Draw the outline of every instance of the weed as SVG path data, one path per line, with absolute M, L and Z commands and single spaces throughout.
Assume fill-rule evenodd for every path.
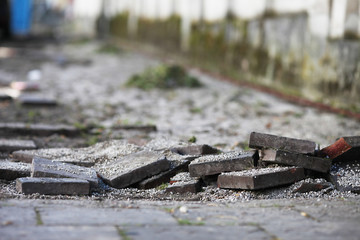
M 125 231 L 120 228 L 121 227 L 116 226 L 116 228 L 118 235 L 122 238 L 120 239 L 127 240 L 131 240 L 131 238 L 127 235 Z
M 192 143 L 196 143 L 197 139 L 195 136 L 193 136 L 187 140 L 189 141 L 187 142 Z
M 170 184 L 166 183 L 163 183 L 155 189 L 160 190 L 165 190 L 168 186 Z
M 36 224 L 39 225 L 43 225 L 43 222 L 41 217 L 40 212 L 37 208 L 34 209 L 36 216 Z
M 190 108 L 190 112 L 194 114 L 199 113 L 203 112 L 202 111 L 202 110 L 203 109 L 199 108 L 193 107 L 195 108 Z

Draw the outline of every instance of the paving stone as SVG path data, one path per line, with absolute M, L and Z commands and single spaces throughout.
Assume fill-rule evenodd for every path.
M 154 125 L 122 125 L 118 126 L 113 126 L 112 129 L 121 130 L 133 130 L 147 132 L 155 132 L 157 131 L 157 127 Z
M 20 96 L 17 100 L 21 105 L 28 106 L 47 106 L 52 107 L 57 105 L 57 101 L 55 99 L 51 98 L 40 97 L 34 96 Z
M 23 91 L 36 91 L 40 90 L 40 87 L 38 83 L 36 82 L 27 82 L 20 81 L 16 82 L 12 82 L 10 85 L 10 87 L 16 90 Z
M 32 194 L 37 193 L 47 195 L 88 195 L 90 192 L 90 185 L 88 181 L 80 179 L 68 178 L 36 178 L 29 177 L 25 178 L 18 178 L 16 181 L 16 188 L 20 193 L 27 194 Z
M 257 151 L 247 152 L 248 153 L 236 152 L 226 153 L 215 155 L 207 155 L 196 159 L 190 163 L 189 168 L 190 175 L 193 177 L 198 177 L 210 175 L 218 174 L 223 172 L 236 171 L 247 169 L 254 167 L 255 163 L 254 163 L 257 158 Z
M 92 188 L 98 188 L 98 179 L 96 171 L 94 169 L 68 164 L 63 163 L 37 157 L 34 157 L 32 164 L 32 169 L 31 177 L 42 177 L 65 178 L 74 178 L 81 179 L 89 181 Z
M 186 172 L 182 172 L 184 173 L 179 173 L 173 177 L 172 177 L 170 181 L 170 185 L 167 187 L 165 191 L 168 192 L 183 194 L 190 193 L 196 193 L 202 190 L 202 183 L 201 179 L 197 178 L 190 177 L 190 173 Z
M 69 136 L 76 136 L 80 134 L 80 130 L 72 126 L 66 125 L 57 125 L 37 124 L 15 123 L 0 123 L 0 134 L 5 135 L 21 135 L 44 136 L 49 136 L 55 134 L 59 134 Z
M 235 189 L 244 189 L 255 190 L 262 189 L 284 185 L 293 183 L 300 180 L 305 179 L 304 168 L 284 167 L 277 167 L 275 168 L 266 168 L 247 170 L 235 172 L 223 173 L 218 176 L 218 187 L 222 188 Z
M 181 155 L 201 155 L 216 154 L 220 152 L 221 151 L 208 145 L 204 144 L 205 145 L 192 145 L 181 147 L 172 148 L 171 151 L 175 153 L 177 153 Z
M 0 92 L 0 101 L 8 101 L 12 100 L 12 97 L 7 94 L 3 93 Z
M 109 163 L 98 166 L 98 172 L 106 183 L 113 187 L 118 188 L 122 188 L 127 187 L 144 179 L 155 175 L 170 168 L 170 163 L 161 153 L 155 152 L 146 151 L 142 151 L 137 153 L 128 155 Z
M 316 150 L 317 146 L 315 142 L 311 141 L 291 138 L 273 135 L 261 133 L 253 132 L 250 134 L 249 147 L 252 148 L 261 149 L 266 148 L 270 148 L 282 150 L 299 153 L 310 154 L 314 154 Z
M 0 207 L 0 225 L 1 239 L 7 239 L 4 236 L 5 229 L 9 228 L 10 227 L 16 227 L 16 229 L 20 229 L 25 226 L 35 226 L 37 225 L 36 216 L 36 212 L 35 212 L 33 207 L 29 207 L 28 203 L 27 206 L 23 206 L 26 204 L 20 204 L 20 206 L 5 202 L 1 202 Z M 14 239 L 20 239 L 18 238 L 11 238 Z
M 308 169 L 325 173 L 329 171 L 331 167 L 331 160 L 329 159 L 310 156 L 302 154 L 288 152 L 288 151 L 268 149 L 264 149 L 266 150 L 261 150 L 262 161 L 287 165 L 302 167 Z
M 309 183 L 303 182 L 300 187 L 297 188 L 292 192 L 297 193 L 295 192 L 301 193 L 305 193 L 313 191 L 320 191 L 324 189 L 331 188 L 333 186 L 330 182 L 318 183 Z
M 360 136 L 354 136 L 352 137 L 343 137 L 337 140 L 336 142 L 329 146 L 320 150 L 319 155 L 324 157 L 328 157 L 334 161 L 334 162 L 345 161 L 359 160 L 360 158 Z
M 157 187 L 164 183 L 169 183 L 171 178 L 180 172 L 186 171 L 188 170 L 188 166 L 190 162 L 189 160 L 169 160 L 170 164 L 170 169 L 161 173 L 139 182 L 133 186 L 140 189 L 148 189 Z
M 36 145 L 35 145 L 34 141 L 30 140 L 24 140 L 6 139 L 0 139 L 0 152 L 11 152 L 19 150 L 36 149 Z
M 14 180 L 17 178 L 30 176 L 31 172 L 31 165 L 29 164 L 21 163 L 17 163 L 6 161 L 0 161 L 0 179 L 4 179 L 9 181 Z

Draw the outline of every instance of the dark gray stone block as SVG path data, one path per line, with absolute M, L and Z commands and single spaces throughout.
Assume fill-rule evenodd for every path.
M 172 148 L 171 151 L 178 154 L 183 155 L 201 155 L 216 154 L 220 152 L 221 151 L 217 149 L 205 144 L 206 145 L 192 145 L 181 147 Z
M 90 182 L 92 188 L 98 188 L 98 179 L 96 171 L 94 169 L 63 163 L 37 157 L 34 157 L 32 164 L 32 169 L 31 177 L 42 177 L 65 178 L 74 178 L 86 180 Z
M 275 163 L 294 166 L 303 167 L 303 168 L 312 170 L 325 173 L 329 171 L 331 167 L 331 160 L 329 159 L 322 158 L 305 155 L 301 154 L 293 153 L 281 150 L 266 149 L 261 151 L 262 161 L 266 162 Z
M 170 163 L 161 153 L 155 152 L 145 151 L 140 152 L 122 157 L 110 163 L 101 165 L 97 167 L 99 173 L 105 182 L 111 186 L 117 188 L 123 188 L 127 187 L 144 179 L 155 175 L 170 168 Z
M 55 134 L 59 134 L 69 136 L 76 136 L 80 134 L 80 131 L 76 128 L 72 126 L 66 125 L 57 125 L 37 124 L 15 123 L 0 123 L 0 134 L 7 136 L 16 135 L 22 135 L 41 136 L 46 137 L 44 136 L 49 136 Z
M 0 92 L 0 101 L 8 101 L 12 100 L 12 97 L 7 94 L 3 93 Z
M 237 152 L 226 153 L 215 155 L 207 155 L 196 159 L 190 163 L 189 168 L 190 175 L 193 177 L 198 177 L 211 175 L 218 174 L 223 172 L 236 171 L 247 169 L 254 167 L 254 163 L 258 152 L 253 151 L 245 153 Z
M 68 178 L 33 178 L 18 178 L 16 181 L 16 189 L 21 193 L 26 194 L 30 194 L 37 193 L 47 195 L 88 195 L 90 192 L 90 185 L 88 181 L 80 179 Z
M 267 134 L 262 133 L 252 132 L 250 136 L 249 143 L 249 147 L 258 149 L 269 148 L 277 149 L 292 152 L 308 154 L 314 154 L 317 147 L 315 142 L 311 141 L 291 138 L 273 135 Z
M 9 181 L 14 180 L 17 178 L 30 176 L 31 170 L 31 166 L 30 164 L 22 163 L 17 163 L 6 161 L 0 161 L 0 179 L 4 179 Z
M 201 179 L 190 177 L 189 173 L 183 172 L 185 173 L 180 173 L 171 178 L 170 183 L 171 185 L 168 186 L 165 191 L 168 192 L 183 194 L 190 193 L 196 193 L 200 191 L 201 191 L 202 185 Z
M 52 107 L 57 105 L 57 101 L 55 99 L 51 98 L 40 97 L 34 96 L 20 96 L 17 100 L 21 105 L 28 106 L 37 106 Z
M 113 126 L 112 129 L 121 130 L 130 130 L 146 132 L 155 132 L 157 131 L 157 127 L 154 125 L 122 125 L 118 126 Z
M 303 182 L 300 187 L 297 188 L 292 192 L 297 193 L 295 192 L 301 193 L 305 193 L 313 191 L 320 191 L 324 189 L 331 188 L 333 186 L 330 182 L 318 183 L 309 183 Z
M 247 170 L 235 172 L 223 173 L 218 176 L 218 187 L 222 188 L 233 189 L 244 189 L 255 190 L 262 189 L 284 185 L 293 183 L 300 180 L 305 179 L 304 168 L 278 167 L 275 168 L 266 168 Z
M 36 145 L 35 145 L 34 141 L 30 140 L 25 140 L 7 139 L 0 139 L 0 151 L 2 152 L 6 152 L 10 153 L 14 151 L 21 150 L 25 150 L 36 149 Z

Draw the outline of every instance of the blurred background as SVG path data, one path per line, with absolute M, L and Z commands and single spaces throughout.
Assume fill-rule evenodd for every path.
M 105 41 L 127 41 L 154 46 L 167 53 L 186 59 L 188 64 L 233 78 L 278 90 L 294 96 L 299 96 L 336 107 L 345 108 L 359 113 L 360 73 L 360 0 L 354 0 L 221 0 L 61 0 L 0 0 L 0 36 L 3 41 L 35 38 L 39 36 L 47 36 L 59 41 L 82 37 L 95 38 Z

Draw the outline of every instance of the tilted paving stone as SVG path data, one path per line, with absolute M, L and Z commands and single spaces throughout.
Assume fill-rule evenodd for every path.
M 182 172 L 184 173 L 179 173 L 173 177 L 172 177 L 170 181 L 170 185 L 165 189 L 166 192 L 179 193 L 179 194 L 194 193 L 201 191 L 202 187 L 202 183 L 201 179 L 197 178 L 190 177 L 190 174 L 187 172 Z
M 8 139 L 0 139 L 0 151 L 3 152 L 11 152 L 19 150 L 36 149 L 36 145 L 34 141 L 30 140 L 26 140 Z
M 41 107 L 39 106 L 49 107 L 53 107 L 57 105 L 58 104 L 56 100 L 52 98 L 48 98 L 35 96 L 20 96 L 17 100 L 21 105 L 28 106 L 36 106 Z
M 99 174 L 100 174 L 104 181 L 104 182 L 113 187 L 118 188 L 122 188 L 127 187 L 144 179 L 155 175 L 170 168 L 170 163 L 162 153 L 146 151 L 142 151 L 137 153 L 136 153 L 125 156 L 107 164 L 96 166 Z
M 37 193 L 47 195 L 88 195 L 90 192 L 90 183 L 86 180 L 71 178 L 38 178 L 28 177 L 26 178 L 18 178 L 16 181 L 16 188 L 20 193 L 27 194 L 32 194 Z
M 89 181 L 92 188 L 97 188 L 99 183 L 96 171 L 94 169 L 68 164 L 63 163 L 41 158 L 34 157 L 32 165 L 32 169 L 31 177 L 42 177 L 65 178 L 74 178 L 81 179 Z
M 237 171 L 251 168 L 255 166 L 255 162 L 257 158 L 257 151 L 251 151 L 246 153 L 238 152 L 234 152 L 226 153 L 215 155 L 207 155 L 196 159 L 190 163 L 189 168 L 190 175 L 193 177 L 198 177 L 217 174 L 224 172 Z
M 320 150 L 319 155 L 325 157 L 325 156 L 330 158 L 331 159 L 335 162 L 340 161 L 348 161 L 359 160 L 360 158 L 360 136 L 354 136 L 352 137 L 343 137 L 337 140 L 336 142 L 329 146 Z
M 316 142 L 311 141 L 291 138 L 273 135 L 261 133 L 253 132 L 250 135 L 249 143 L 249 147 L 258 149 L 269 148 L 277 149 L 292 152 L 308 154 L 314 154 L 317 148 Z
M 262 161 L 281 164 L 301 167 L 312 170 L 325 173 L 329 171 L 331 167 L 331 160 L 329 159 L 310 156 L 302 154 L 288 152 L 288 151 L 268 149 L 264 149 L 266 150 L 261 150 Z
M 292 192 L 297 193 L 295 192 L 301 193 L 305 193 L 313 191 L 321 191 L 321 190 L 333 187 L 333 186 L 330 182 L 318 183 L 307 183 L 305 182 L 301 184 L 300 187 L 297 188 Z
M 220 153 L 220 150 L 219 150 L 208 145 L 204 144 L 205 145 L 192 145 L 181 147 L 172 148 L 171 151 L 175 153 L 177 153 L 181 155 L 202 155 L 215 154 Z
M 278 167 L 274 168 L 268 168 L 254 169 L 235 172 L 223 173 L 218 176 L 218 187 L 222 188 L 233 189 L 244 189 L 255 190 L 262 189 L 279 186 L 296 182 L 305 178 L 304 170 L 303 168 L 285 167 Z
M 17 178 L 30 176 L 31 172 L 31 166 L 30 164 L 22 163 L 18 163 L 6 161 L 0 161 L 0 179 L 8 180 L 9 181 L 14 180 Z
M 72 126 L 67 125 L 63 125 L 57 124 L 59 125 L 37 124 L 15 123 L 0 123 L 0 134 L 7 136 L 18 135 L 44 136 L 42 137 L 49 136 L 55 134 L 59 134 L 69 136 L 76 136 L 80 134 L 80 130 Z

